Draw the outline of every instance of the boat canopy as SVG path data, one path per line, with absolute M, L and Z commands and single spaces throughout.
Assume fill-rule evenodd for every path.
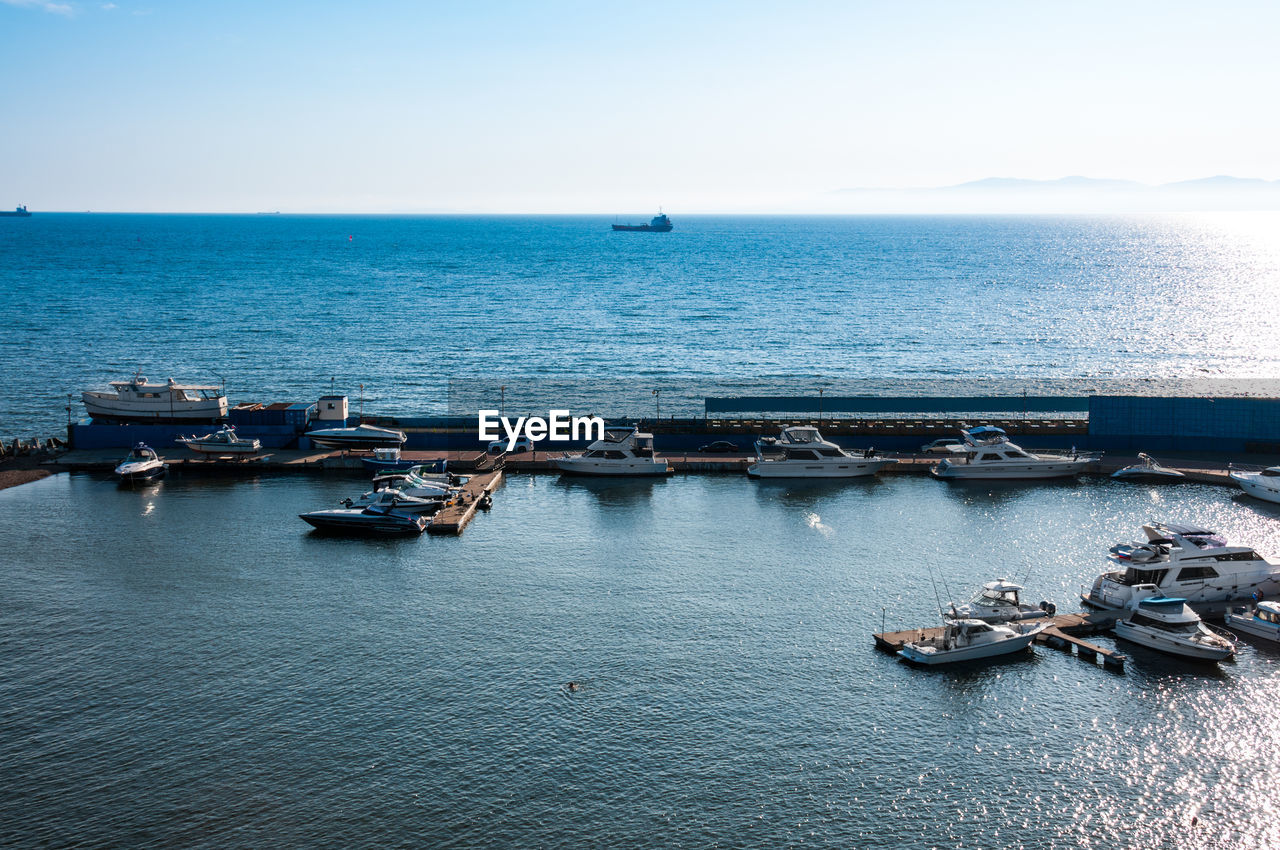
M 1260 611 L 1264 611 L 1269 612 L 1280 619 L 1280 603 L 1269 601 L 1263 601 L 1258 603 L 1256 607 Z

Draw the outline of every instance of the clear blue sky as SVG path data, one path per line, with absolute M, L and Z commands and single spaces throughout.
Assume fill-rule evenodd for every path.
M 1280 179 L 1280 62 L 1276 61 L 1279 3 L 647 2 L 544 3 L 111 2 L 0 0 L 0 51 L 7 67 L 0 88 L 0 204 L 66 210 L 647 212 L 796 209 L 832 190 L 851 187 L 940 186 L 994 175 L 1049 179 L 1073 174 L 1164 183 L 1219 174 Z

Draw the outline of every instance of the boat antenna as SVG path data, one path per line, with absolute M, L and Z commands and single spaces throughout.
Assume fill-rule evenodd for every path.
M 936 601 L 940 615 L 943 613 L 943 608 L 938 592 L 937 584 L 931 567 L 927 567 Z

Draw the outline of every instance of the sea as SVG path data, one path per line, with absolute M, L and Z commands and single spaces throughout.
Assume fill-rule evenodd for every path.
M 1212 485 L 1143 486 L 1090 477 L 1071 483 L 947 483 L 909 474 L 853 482 L 754 482 L 732 474 L 598 482 L 513 474 L 461 537 L 379 541 L 318 537 L 297 516 L 367 490 L 367 477 L 334 472 L 223 477 L 180 475 L 131 491 L 96 473 L 59 474 L 0 494 L 0 846 L 31 847 L 882 848 L 1227 848 L 1280 847 L 1280 646 L 1246 639 L 1232 662 L 1187 664 L 1101 634 L 1093 640 L 1129 656 L 1121 672 L 1045 646 L 997 663 L 917 670 L 874 647 L 873 632 L 936 625 L 945 602 L 965 600 L 993 577 L 1024 583 L 1027 597 L 1073 611 L 1112 547 L 1154 520 L 1203 525 L 1280 560 L 1280 509 Z M 25 438 L 60 434 L 81 392 L 133 374 L 221 384 L 232 401 L 307 401 L 334 388 L 375 414 L 461 413 L 474 398 L 501 391 L 696 415 L 706 394 L 999 386 L 1068 393 L 1095 386 L 1249 385 L 1280 375 L 1280 244 L 1275 216 L 836 218 L 677 217 L 673 234 L 613 234 L 601 218 L 42 215 L 0 221 L 0 277 L 8 304 L 0 348 L 0 433 Z
M 1221 393 L 1280 375 L 1280 213 L 1105 217 L 678 217 L 673 233 L 613 233 L 603 217 L 400 217 L 39 214 L 0 221 L 0 285 L 7 319 L 0 340 L 0 438 L 54 436 L 85 415 L 79 393 L 134 375 L 224 386 L 231 403 L 312 401 L 331 390 L 349 395 L 353 411 L 392 416 L 469 415 L 485 405 L 544 415 L 552 404 L 607 415 L 701 416 L 707 396 L 853 394 L 972 394 L 977 387 L 1000 393 L 1178 392 L 1189 381 Z

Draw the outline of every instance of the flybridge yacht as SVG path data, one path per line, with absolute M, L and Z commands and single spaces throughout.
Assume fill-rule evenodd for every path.
M 1153 585 L 1161 593 L 1186 599 L 1191 605 L 1203 608 L 1221 608 L 1231 601 L 1249 599 L 1256 590 L 1269 597 L 1280 591 L 1280 565 L 1270 563 L 1250 547 L 1229 546 L 1216 532 L 1183 525 L 1153 523 L 1142 527 L 1148 540 L 1114 545 L 1108 559 L 1121 568 L 1100 575 L 1082 598 L 1085 603 L 1102 608 L 1123 609 L 1144 596 L 1139 587 Z
M 1214 661 L 1226 659 L 1234 654 L 1236 648 L 1233 641 L 1205 625 L 1183 598 L 1150 595 L 1138 600 L 1129 607 L 1127 617 L 1117 621 L 1113 628 L 1117 636 L 1163 652 L 1188 658 Z M 1141 585 L 1134 589 L 1141 593 L 1155 594 L 1154 585 Z
M 165 383 L 151 383 L 139 372 L 130 380 L 110 382 L 115 392 L 87 391 L 82 393 L 82 399 L 88 413 L 95 419 L 130 422 L 174 423 L 179 422 L 211 422 L 227 417 L 227 400 L 221 387 L 209 385 L 179 385 L 171 378 Z
M 886 466 L 898 462 L 894 459 L 876 456 L 872 449 L 859 455 L 847 453 L 834 443 L 824 440 L 817 428 L 810 426 L 793 426 L 783 429 L 778 438 L 766 437 L 756 442 L 757 462 L 748 468 L 748 476 L 755 478 L 845 478 L 871 476 Z
M 668 462 L 655 456 L 653 446 L 653 434 L 640 432 L 634 427 L 605 427 L 603 438 L 590 444 L 584 453 L 563 458 L 555 462 L 558 469 L 565 474 L 604 476 L 659 476 L 668 474 L 673 471 Z
M 1280 467 L 1271 467 L 1263 469 L 1240 466 L 1232 464 L 1229 473 L 1230 478 L 1240 485 L 1243 490 L 1256 498 L 1275 503 L 1280 503 Z
M 1080 472 L 1090 463 L 1100 459 L 1101 454 L 1056 454 L 1048 453 L 1032 454 L 1011 442 L 1003 429 L 991 426 L 980 426 L 961 431 L 964 443 L 950 448 L 950 455 L 934 466 L 931 471 L 936 477 L 946 479 L 1032 479 L 1074 476 Z

